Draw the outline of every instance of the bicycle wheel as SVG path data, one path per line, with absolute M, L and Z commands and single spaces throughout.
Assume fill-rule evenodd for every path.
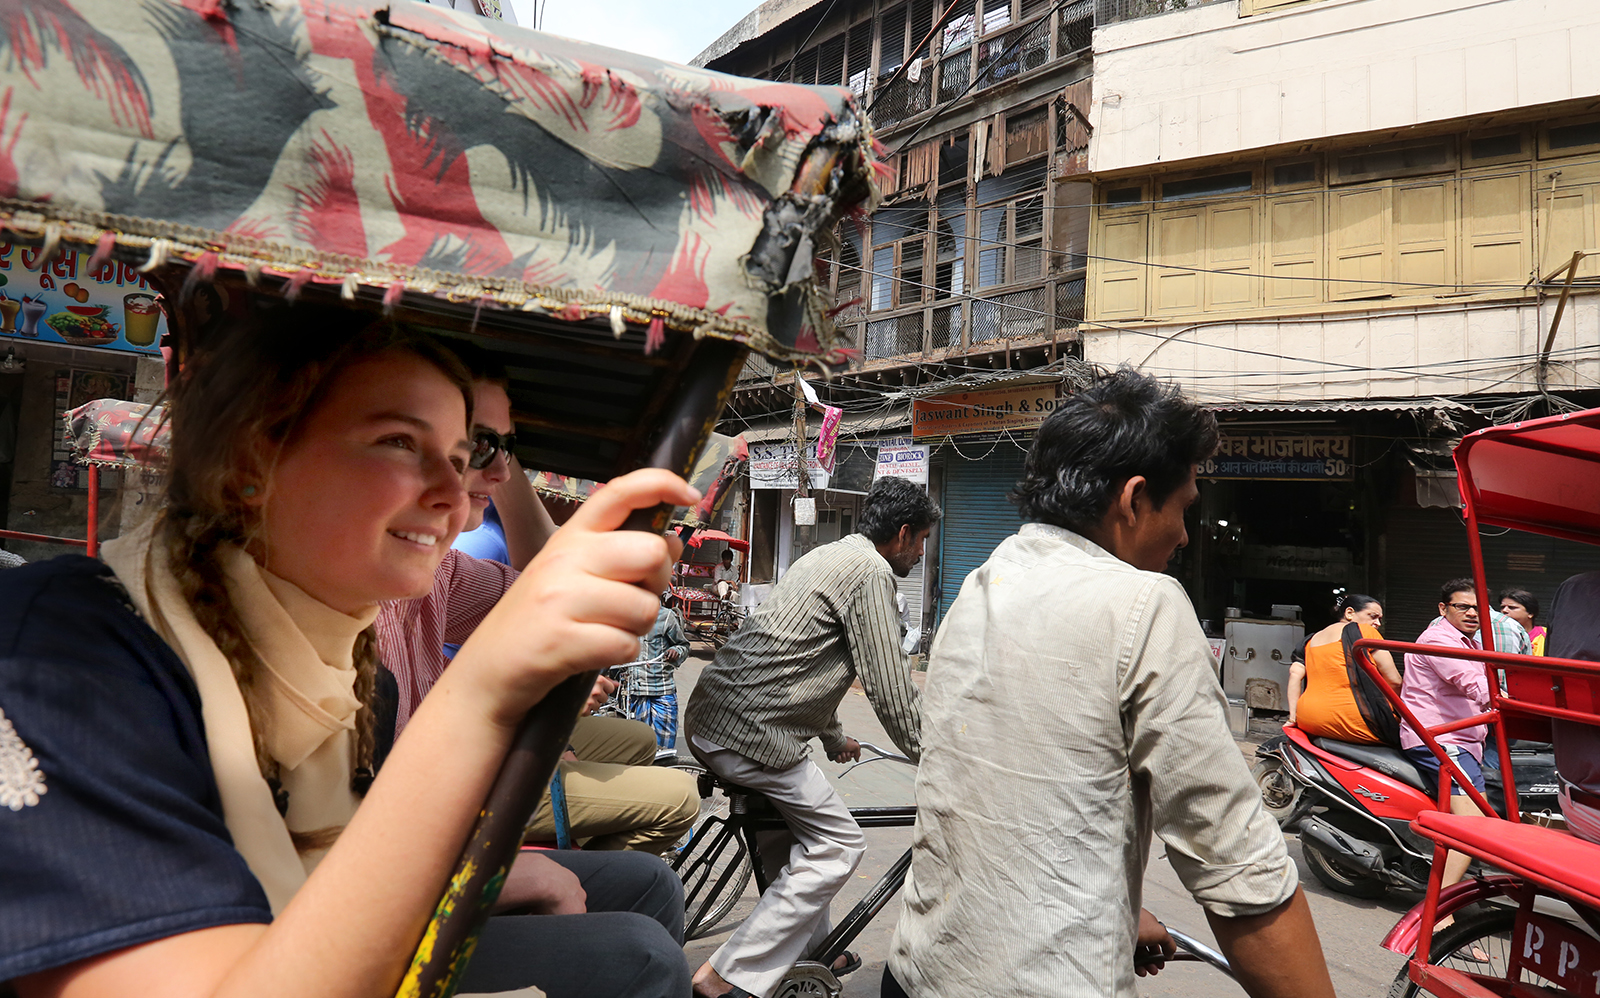
M 1512 946 L 1512 933 L 1517 913 L 1515 909 L 1491 905 L 1475 910 L 1458 912 L 1454 923 L 1433 935 L 1429 963 L 1466 973 L 1505 978 L 1508 972 Z M 1388 998 L 1412 998 L 1425 993 L 1409 979 L 1407 967 L 1402 967 L 1388 993 Z M 1554 983 L 1524 970 L 1523 982 L 1554 988 Z M 1474 946 L 1489 958 L 1485 963 L 1472 959 Z
M 694 828 L 675 848 L 668 861 L 684 882 L 685 896 L 685 939 L 692 940 L 707 934 L 721 922 L 743 894 L 753 874 L 751 861 L 742 839 L 729 821 L 728 800 L 719 788 L 702 798 Z M 673 767 L 700 777 L 706 774 L 704 767 L 694 760 L 681 759 Z

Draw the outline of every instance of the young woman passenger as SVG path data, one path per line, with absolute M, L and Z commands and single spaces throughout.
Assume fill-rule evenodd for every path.
M 1372 744 L 1398 743 L 1393 709 L 1380 689 L 1363 689 L 1365 676 L 1356 674 L 1346 650 L 1345 637 L 1381 638 L 1382 606 L 1371 596 L 1349 593 L 1339 596 L 1334 608 L 1336 620 L 1307 638 L 1303 647 L 1304 660 L 1297 657 L 1290 666 L 1288 689 L 1289 720 L 1309 734 L 1346 742 Z M 1381 675 L 1392 689 L 1399 690 L 1402 679 L 1389 652 L 1380 650 L 1371 655 Z M 1388 724 L 1384 731 L 1374 731 L 1371 716 L 1380 710 Z
M 1543 656 L 1548 632 L 1544 626 L 1536 623 L 1540 610 L 1540 601 L 1530 592 L 1523 589 L 1507 589 L 1502 592 L 1499 598 L 1499 610 L 1525 629 L 1530 639 L 1531 653 L 1536 656 Z
M 57 559 L 0 575 L 0 748 L 9 763 L 0 817 L 0 976 L 23 996 L 392 995 L 522 715 L 566 675 L 630 659 L 652 621 L 669 564 L 666 540 L 645 533 L 613 532 L 632 509 L 698 499 L 678 477 L 652 470 L 616 479 L 550 542 L 466 644 L 368 788 L 375 644 L 369 627 L 380 601 L 423 594 L 468 508 L 461 477 L 469 452 L 470 391 L 457 362 L 427 343 L 381 328 L 350 335 L 350 313 L 279 307 L 205 339 L 174 388 L 168 506 L 153 526 L 106 545 L 107 565 L 77 556 Z

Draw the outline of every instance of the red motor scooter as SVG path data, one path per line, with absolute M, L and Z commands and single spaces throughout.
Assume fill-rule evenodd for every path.
M 1437 811 L 1435 781 L 1417 769 L 1398 749 L 1311 736 L 1293 724 L 1286 724 L 1281 734 L 1258 746 L 1254 771 L 1265 805 L 1285 830 L 1300 833 L 1302 851 L 1314 877 L 1331 890 L 1355 897 L 1376 898 L 1390 887 L 1426 890 L 1434 845 L 1411 831 L 1410 823 L 1421 811 Z M 1554 760 L 1547 744 L 1512 745 L 1511 756 L 1520 809 L 1524 814 L 1559 813 Z M 1504 792 L 1499 770 L 1488 764 L 1484 770 L 1488 801 L 1504 814 Z

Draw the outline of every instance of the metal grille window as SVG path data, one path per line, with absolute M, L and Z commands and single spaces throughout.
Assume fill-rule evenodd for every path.
M 931 30 L 934 22 L 935 4 L 934 0 L 912 0 L 910 7 L 910 45 L 916 45 L 926 38 Z M 913 58 L 923 58 L 927 53 L 927 47 L 911 53 Z
M 968 89 L 971 79 L 972 50 L 970 48 L 943 59 L 940 64 L 939 98 L 941 102 L 953 101 L 959 97 Z
M 1089 49 L 1092 43 L 1092 37 L 1095 20 L 1094 0 L 1077 0 L 1061 8 L 1057 48 L 1058 56 Z
M 1055 290 L 1055 325 L 1057 329 L 1068 329 L 1075 328 L 1080 324 L 1084 314 L 1086 280 L 1081 276 L 1076 278 L 1057 282 Z
M 1006 79 L 1042 66 L 1049 60 L 1050 24 L 1048 19 L 1038 19 L 1030 24 L 982 41 L 977 45 L 978 88 L 987 87 Z
M 932 309 L 932 326 L 930 332 L 930 349 L 938 350 L 961 345 L 961 305 L 958 303 Z
M 922 312 L 908 314 L 875 321 L 868 323 L 863 352 L 867 360 L 879 359 L 912 353 L 922 353 Z

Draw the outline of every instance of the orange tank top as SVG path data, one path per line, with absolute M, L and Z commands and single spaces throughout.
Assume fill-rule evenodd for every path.
M 1296 704 L 1296 724 L 1309 734 L 1348 742 L 1377 744 L 1380 740 L 1373 735 L 1363 719 L 1351 686 L 1342 640 L 1336 640 L 1306 647 L 1306 688 Z M 1382 635 L 1370 625 L 1360 625 L 1363 637 L 1378 639 Z

